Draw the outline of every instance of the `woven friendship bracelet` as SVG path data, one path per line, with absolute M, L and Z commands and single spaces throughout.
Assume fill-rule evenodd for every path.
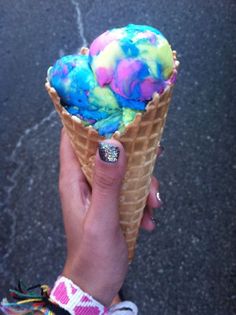
M 70 314 L 75 315 L 104 315 L 109 314 L 108 309 L 94 299 L 89 295 L 83 291 L 68 278 L 62 276 L 62 277 L 58 278 L 51 292 L 50 296 L 50 300 L 69 312 Z
M 89 295 L 83 291 L 69 279 L 63 276 L 58 278 L 51 292 L 50 296 L 50 300 L 68 312 L 73 315 L 104 315 L 108 314 L 121 315 L 138 315 L 138 310 L 135 304 L 131 302 L 127 301 L 114 305 L 109 309 L 108 309 L 94 299 Z

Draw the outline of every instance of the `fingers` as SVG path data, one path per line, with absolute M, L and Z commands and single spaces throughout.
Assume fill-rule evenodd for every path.
M 69 138 L 64 128 L 63 128 L 61 132 L 60 154 L 60 176 L 64 177 L 64 176 L 69 179 L 74 179 L 74 177 L 81 179 L 85 178 L 83 174 L 81 169 L 80 164 L 74 152 Z
M 162 201 L 160 200 L 159 191 L 159 183 L 157 179 L 153 176 L 152 175 L 150 189 L 149 194 L 147 200 L 147 205 L 152 208 L 157 208 L 161 206 L 162 205 Z
M 153 176 L 151 180 L 150 191 L 148 196 L 146 205 L 141 223 L 141 227 L 148 231 L 152 231 L 155 229 L 156 225 L 155 219 L 153 217 L 153 208 L 159 208 L 162 206 L 162 202 L 159 195 L 159 181 Z
M 96 226 L 106 230 L 119 226 L 119 220 L 118 205 L 121 185 L 125 173 L 126 159 L 123 146 L 117 141 L 113 140 L 106 140 L 99 144 L 99 149 L 97 152 L 95 162 L 95 168 L 93 180 L 93 186 L 90 212 L 92 219 L 96 221 Z
M 90 189 L 85 177 L 81 169 L 80 164 L 75 154 L 71 145 L 70 140 L 66 133 L 63 128 L 61 133 L 60 154 L 60 165 L 59 188 L 63 211 L 66 214 L 65 219 L 70 211 L 72 216 L 79 211 L 82 212 L 86 210 L 86 206 L 90 197 Z
M 149 194 L 148 196 L 146 205 L 141 223 L 141 227 L 146 230 L 148 231 L 152 231 L 155 229 L 156 225 L 156 221 L 153 216 L 153 209 L 155 208 L 159 208 L 162 206 L 162 202 L 160 198 L 159 191 L 159 181 L 153 176 L 152 176 Z M 162 155 L 164 151 L 164 147 L 162 146 L 158 146 L 156 153 L 157 154 L 157 158 Z
M 156 225 L 153 219 L 152 220 L 153 216 L 153 209 L 147 206 L 146 206 L 144 210 L 144 212 L 141 223 L 141 227 L 146 230 L 150 232 L 153 231 L 156 227 Z

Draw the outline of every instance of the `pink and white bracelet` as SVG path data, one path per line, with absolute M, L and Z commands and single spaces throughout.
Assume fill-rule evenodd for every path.
M 104 306 L 98 302 L 91 296 L 86 293 L 82 290 L 69 279 L 65 277 L 61 276 L 56 281 L 52 290 L 50 294 L 50 300 L 73 315 L 106 315 L 110 314 L 119 315 L 138 315 L 138 310 L 135 304 L 128 301 L 122 302 L 113 306 L 109 309 Z

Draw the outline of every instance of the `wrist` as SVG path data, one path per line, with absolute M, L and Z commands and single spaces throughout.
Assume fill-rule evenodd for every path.
M 92 276 L 89 280 L 84 273 L 79 274 L 78 271 L 74 272 L 73 272 L 72 268 L 71 268 L 66 265 L 61 275 L 64 277 L 69 279 L 77 286 L 82 290 L 91 296 L 97 301 L 103 305 L 107 307 L 109 307 L 110 306 L 113 299 L 116 295 L 119 292 L 113 292 L 115 291 L 110 288 L 104 286 L 98 279 L 92 280 Z

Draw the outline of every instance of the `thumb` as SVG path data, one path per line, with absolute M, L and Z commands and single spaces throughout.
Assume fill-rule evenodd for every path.
M 110 139 L 99 143 L 99 147 L 96 154 L 94 176 L 92 186 L 92 194 L 90 210 L 89 209 L 90 218 L 96 221 L 96 227 L 104 229 L 113 228 L 119 224 L 119 217 L 118 208 L 121 185 L 124 177 L 126 164 L 126 159 L 123 146 L 117 140 Z

